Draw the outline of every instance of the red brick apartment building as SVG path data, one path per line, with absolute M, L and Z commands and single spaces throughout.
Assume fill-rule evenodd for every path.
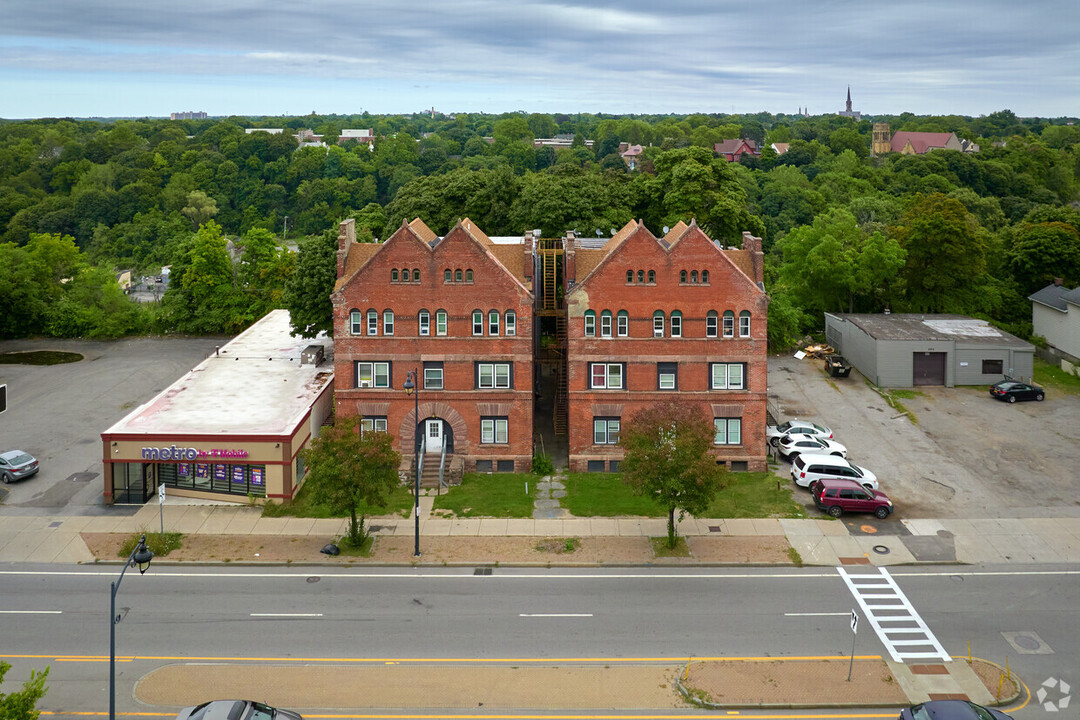
M 680 224 L 658 239 L 640 223 L 630 222 L 608 240 L 533 237 L 490 238 L 466 218 L 441 239 L 417 218 L 380 244 L 356 243 L 353 220 L 340 224 L 337 283 L 334 294 L 336 411 L 339 417 L 363 416 L 362 427 L 392 432 L 405 459 L 410 458 L 417 431 L 424 442 L 423 482 L 430 485 L 440 463 L 460 471 L 527 471 L 534 451 L 534 417 L 567 439 L 571 471 L 616 471 L 622 454 L 616 444 L 621 423 L 647 404 L 672 398 L 701 402 L 711 409 L 716 423 L 716 457 L 734 469 L 765 469 L 766 311 L 761 240 L 744 233 L 742 249 L 722 248 L 694 225 Z M 417 369 L 420 376 L 419 417 L 402 386 L 408 372 Z

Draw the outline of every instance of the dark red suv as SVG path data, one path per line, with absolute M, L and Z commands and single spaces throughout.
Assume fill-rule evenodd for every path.
M 827 478 L 813 482 L 811 490 L 816 507 L 834 517 L 839 517 L 845 512 L 871 512 L 881 519 L 887 518 L 894 510 L 891 500 L 882 492 L 864 487 L 854 480 L 839 478 Z

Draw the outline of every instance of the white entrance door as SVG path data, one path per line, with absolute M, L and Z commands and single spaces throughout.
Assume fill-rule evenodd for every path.
M 442 420 L 438 419 L 429 419 L 425 421 L 426 445 L 426 453 L 441 453 L 443 444 L 443 435 Z

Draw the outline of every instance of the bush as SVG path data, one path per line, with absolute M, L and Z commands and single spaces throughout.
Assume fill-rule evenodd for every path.
M 532 461 L 532 473 L 541 476 L 550 475 L 554 472 L 554 465 L 549 455 L 541 453 L 533 456 Z

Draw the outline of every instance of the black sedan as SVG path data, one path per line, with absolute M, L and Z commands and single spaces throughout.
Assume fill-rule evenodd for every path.
M 302 715 L 289 710 L 277 709 L 262 703 L 240 700 L 217 700 L 186 708 L 179 713 L 176 720 L 302 720 Z
M 934 700 L 901 711 L 898 720 L 1013 720 L 1011 716 L 993 708 L 986 708 L 966 700 Z
M 990 387 L 990 396 L 1013 404 L 1018 400 L 1029 400 L 1044 401 L 1046 392 L 1040 387 L 1030 384 L 1006 379 Z

